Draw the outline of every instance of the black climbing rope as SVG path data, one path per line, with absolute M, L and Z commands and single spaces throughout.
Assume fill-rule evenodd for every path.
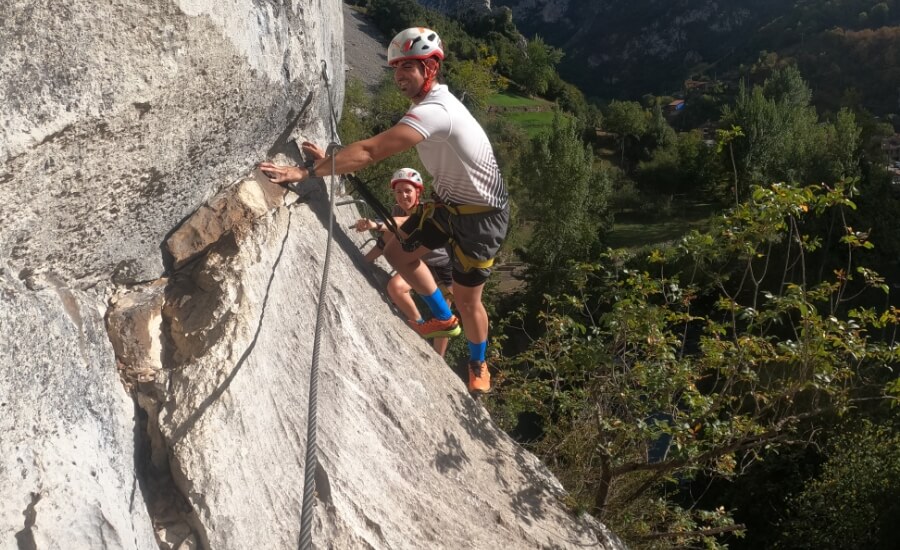
M 353 192 L 357 193 L 361 198 L 375 213 L 395 236 L 402 241 L 401 235 L 391 212 L 374 194 L 362 180 L 354 174 L 346 174 L 345 176 L 353 185 Z

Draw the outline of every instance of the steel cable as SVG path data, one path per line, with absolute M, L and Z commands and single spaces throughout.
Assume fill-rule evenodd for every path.
M 335 151 L 339 146 L 337 142 L 336 120 L 326 62 L 323 61 L 322 77 L 325 82 L 330 112 L 331 141 L 327 152 L 331 157 L 332 164 L 327 233 L 327 241 L 321 281 L 319 289 L 312 360 L 309 379 L 306 450 L 304 477 L 304 486 L 301 515 L 301 526 L 299 544 L 300 550 L 308 550 L 312 548 L 311 532 L 316 488 L 315 475 L 317 467 L 317 429 L 318 377 L 322 330 L 323 330 L 328 277 L 333 239 L 333 225 L 336 191 L 340 180 L 335 174 Z

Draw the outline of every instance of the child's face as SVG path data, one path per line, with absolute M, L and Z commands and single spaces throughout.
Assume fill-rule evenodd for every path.
M 408 213 L 418 204 L 418 193 L 416 188 L 412 184 L 401 182 L 394 186 L 394 194 L 397 204 Z

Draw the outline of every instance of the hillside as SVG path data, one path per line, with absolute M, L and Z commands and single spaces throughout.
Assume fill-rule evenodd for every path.
M 848 89 L 864 107 L 881 114 L 896 110 L 897 68 L 894 53 L 900 49 L 900 30 L 892 25 L 900 23 L 900 1 L 838 0 L 833 2 L 760 0 L 736 0 L 727 3 L 707 0 L 617 2 L 613 0 L 495 0 L 494 5 L 509 6 L 519 29 L 528 36 L 538 35 L 566 52 L 559 69 L 565 79 L 579 86 L 589 96 L 604 98 L 636 98 L 646 93 L 663 94 L 679 93 L 686 78 L 703 74 L 721 79 L 753 78 L 750 68 L 759 61 L 796 60 L 816 93 L 815 103 L 832 110 Z
M 538 35 L 566 52 L 560 68 L 561 75 L 583 89 L 588 95 L 603 97 L 636 97 L 648 92 L 667 93 L 678 90 L 687 74 L 722 62 L 726 58 L 738 58 L 747 54 L 749 36 L 771 20 L 785 14 L 784 2 L 776 0 L 738 0 L 726 3 L 709 0 L 688 0 L 680 2 L 657 0 L 639 0 L 635 2 L 580 0 L 565 2 L 550 0 L 498 0 L 494 3 L 512 8 L 514 20 L 521 31 L 528 36 Z

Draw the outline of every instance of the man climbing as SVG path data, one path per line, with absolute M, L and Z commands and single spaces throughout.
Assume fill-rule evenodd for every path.
M 401 225 L 419 208 L 425 189 L 424 182 L 419 172 L 410 168 L 401 168 L 392 175 L 390 186 L 396 202 L 391 213 L 396 225 Z M 425 322 L 410 292 L 412 288 L 400 274 L 396 273 L 388 280 L 387 289 L 389 297 L 401 313 L 412 323 L 421 324 Z M 426 253 L 421 259 L 428 267 L 434 280 L 442 290 L 452 293 L 452 263 L 445 246 Z M 382 254 L 387 242 L 395 238 L 384 221 L 362 218 L 356 221 L 355 227 L 358 232 L 375 231 L 380 233 L 375 246 L 366 253 L 364 258 L 367 263 L 372 263 Z M 440 356 L 444 358 L 449 342 L 448 336 L 457 336 L 461 329 L 457 326 L 455 330 L 446 335 L 433 338 L 433 347 Z M 325 158 L 325 151 L 320 147 L 310 142 L 302 142 L 301 149 L 308 157 L 317 160 Z
M 429 306 L 434 318 L 421 324 L 413 323 L 412 327 L 423 337 L 447 336 L 457 329 L 458 324 L 421 257 L 430 251 L 450 243 L 453 253 L 453 292 L 470 350 L 469 392 L 482 393 L 490 391 L 490 376 L 485 359 L 489 320 L 482 302 L 483 288 L 495 256 L 506 234 L 509 215 L 508 194 L 490 143 L 483 129 L 461 102 L 437 81 L 444 55 L 443 46 L 437 32 L 419 27 L 401 30 L 388 46 L 387 59 L 394 72 L 394 82 L 413 105 L 396 125 L 373 137 L 350 144 L 333 156 L 316 162 L 309 168 L 262 163 L 258 166 L 275 183 L 285 184 L 331 173 L 333 162 L 337 175 L 353 172 L 415 146 L 424 166 L 434 178 L 435 202 L 420 209 L 400 227 L 405 244 L 396 238 L 385 245 L 384 256 Z

